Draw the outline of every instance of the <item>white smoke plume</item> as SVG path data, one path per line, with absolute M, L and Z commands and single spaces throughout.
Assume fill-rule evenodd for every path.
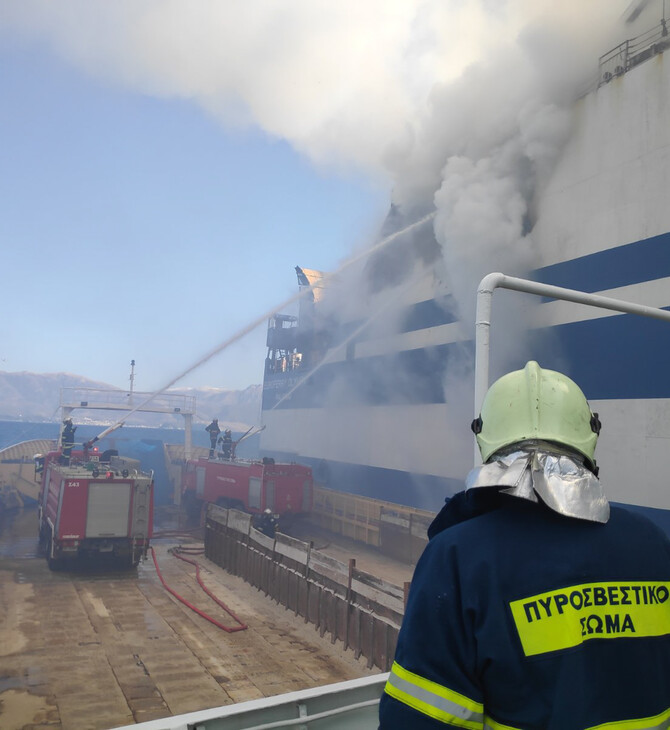
M 389 287 L 401 284 L 400 269 L 415 277 L 413 254 L 424 267 L 438 251 L 433 269 L 456 299 L 462 322 L 473 322 L 475 285 L 484 274 L 496 270 L 519 275 L 533 267 L 536 252 L 532 234 L 537 199 L 569 132 L 572 105 L 578 86 L 596 66 L 598 56 L 619 40 L 616 24 L 630 0 L 272 0 L 114 0 L 23 0 L 0 4 L 0 32 L 45 45 L 90 76 L 149 95 L 190 100 L 228 126 L 255 125 L 274 137 L 284 139 L 316 165 L 335 170 L 358 169 L 385 182 L 392 190 L 392 202 L 399 215 L 398 228 L 436 210 L 430 242 L 424 235 L 414 238 L 417 254 L 397 247 L 377 271 L 374 286 L 370 286 L 370 267 L 361 267 L 357 282 L 344 287 L 349 314 L 362 299 L 367 307 L 388 268 Z M 463 400 L 461 383 L 446 385 Z
M 448 269 L 467 269 L 483 252 L 511 254 L 513 264 L 527 261 L 529 243 L 521 243 L 536 184 L 541 184 L 567 132 L 569 105 L 579 73 L 592 67 L 627 0 L 567 0 L 395 0 L 252 0 L 244 3 L 203 0 L 25 0 L 0 4 L 0 31 L 46 44 L 86 74 L 151 95 L 191 100 L 227 125 L 254 125 L 288 142 L 318 165 L 360 169 L 393 185 L 393 201 L 407 214 L 437 205 L 436 235 L 447 256 Z
M 465 68 L 484 59 L 494 59 L 514 45 L 529 23 L 572 30 L 571 25 L 592 36 L 601 20 L 614 17 L 621 0 L 555 3 L 549 0 L 333 0 L 251 0 L 245 3 L 214 0 L 77 0 L 24 0 L 0 4 L 0 30 L 50 45 L 60 55 L 90 75 L 152 95 L 192 100 L 227 124 L 253 124 L 289 142 L 316 162 L 358 167 L 384 174 L 401 174 L 408 165 L 392 163 L 405 156 L 420 168 L 444 164 L 444 145 L 431 148 L 439 129 L 425 130 L 428 109 L 435 104 L 435 89 L 458 81 Z M 474 107 L 442 110 L 448 112 L 447 138 L 471 131 Z M 508 77 L 503 88 L 512 90 L 518 82 Z M 492 120 L 479 119 L 481 129 L 491 125 Z M 563 58 L 564 68 L 573 61 Z

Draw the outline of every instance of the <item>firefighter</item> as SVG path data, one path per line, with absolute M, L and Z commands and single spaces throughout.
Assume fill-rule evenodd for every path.
M 258 524 L 258 530 L 269 537 L 274 538 L 278 525 L 278 516 L 273 514 L 271 508 L 266 508 L 260 518 Z
M 62 453 L 59 460 L 61 464 L 68 466 L 70 463 L 71 453 L 74 446 L 74 437 L 77 426 L 73 426 L 72 418 L 68 418 L 63 421 L 63 427 L 61 435 L 61 439 Z
M 210 441 L 210 447 L 209 458 L 212 459 L 215 453 L 217 442 L 221 430 L 218 424 L 218 419 L 214 418 L 213 421 L 204 429 L 209 433 Z
M 232 456 L 232 449 L 233 447 L 231 429 L 225 429 L 223 436 L 219 438 L 219 442 L 221 445 L 221 454 L 222 458 L 226 460 L 230 460 Z
M 608 504 L 593 456 L 601 425 L 578 386 L 570 378 L 530 361 L 524 369 L 507 374 L 491 386 L 473 426 L 484 464 L 468 474 L 464 490 L 449 500 L 428 529 L 429 542 L 416 567 L 392 668 L 380 705 L 380 730 L 456 728 L 558 729 L 667 727 L 670 720 L 670 541 L 662 530 L 641 514 Z

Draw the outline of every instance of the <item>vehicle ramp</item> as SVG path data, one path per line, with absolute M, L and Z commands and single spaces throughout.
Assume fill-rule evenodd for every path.
M 39 453 L 44 454 L 56 448 L 56 441 L 47 439 L 36 439 L 22 442 L 0 450 L 0 491 L 5 505 L 18 507 L 23 506 L 25 497 L 34 502 L 38 499 L 40 484 L 35 481 L 34 462 L 34 456 Z

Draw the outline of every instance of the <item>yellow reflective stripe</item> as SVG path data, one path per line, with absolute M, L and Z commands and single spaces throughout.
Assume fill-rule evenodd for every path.
M 551 591 L 511 602 L 510 607 L 525 655 L 530 656 L 570 648 L 592 639 L 604 639 L 654 637 L 670 634 L 670 581 L 621 581 L 582 584 Z
M 405 669 L 395 661 L 385 687 L 385 692 L 395 699 L 436 720 L 470 730 L 483 730 L 483 705 L 467 697 Z
M 601 730 L 605 729 L 628 730 L 667 730 L 670 726 L 670 708 L 655 716 L 624 721 L 617 721 L 606 723 L 586 729 L 589 730 Z

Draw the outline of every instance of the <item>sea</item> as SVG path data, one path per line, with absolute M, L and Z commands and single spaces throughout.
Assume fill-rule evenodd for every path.
M 144 471 L 153 471 L 155 483 L 155 504 L 168 504 L 172 502 L 172 494 L 164 458 L 163 444 L 183 444 L 185 431 L 181 429 L 123 426 L 95 443 L 101 452 L 108 449 L 116 449 L 119 455 L 139 460 Z M 21 442 L 37 439 L 58 439 L 60 424 L 55 422 L 0 421 L 0 450 Z M 238 445 L 236 452 L 238 458 L 254 459 L 259 457 L 259 436 L 255 435 L 246 439 Z M 75 448 L 82 443 L 94 438 L 105 430 L 105 425 L 78 425 L 75 435 Z M 209 434 L 205 431 L 203 425 L 194 425 L 192 432 L 192 444 L 209 448 Z M 232 433 L 233 440 L 239 438 L 243 433 Z

